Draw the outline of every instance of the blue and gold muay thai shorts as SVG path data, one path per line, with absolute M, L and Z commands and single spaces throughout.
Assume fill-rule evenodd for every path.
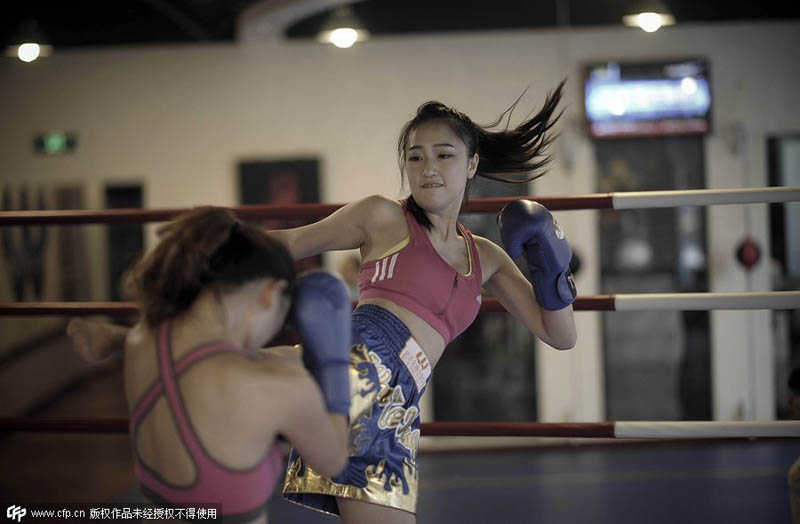
M 290 501 L 329 514 L 339 514 L 336 498 L 346 498 L 396 508 L 416 514 L 418 486 L 418 470 L 416 458 L 420 435 L 419 402 L 431 373 L 431 367 L 425 354 L 413 338 L 405 324 L 387 310 L 375 305 L 362 305 L 353 312 L 353 343 L 350 355 L 350 378 L 351 396 L 348 462 L 343 472 L 330 479 L 312 470 L 292 448 L 283 491 L 284 497 Z

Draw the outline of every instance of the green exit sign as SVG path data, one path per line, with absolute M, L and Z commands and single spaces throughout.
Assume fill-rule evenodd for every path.
M 35 151 L 39 154 L 51 156 L 68 154 L 73 152 L 77 144 L 77 136 L 73 133 L 61 131 L 51 131 L 53 132 L 42 133 L 35 136 L 34 143 Z

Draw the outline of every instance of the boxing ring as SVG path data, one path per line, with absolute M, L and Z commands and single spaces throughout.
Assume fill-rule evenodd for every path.
M 764 422 L 654 422 L 545 423 L 431 422 L 422 424 L 422 436 L 521 436 L 538 437 L 666 439 L 727 438 L 800 438 L 800 421 Z M 670 207 L 792 202 L 800 201 L 800 187 L 767 187 L 755 188 L 606 193 L 569 196 L 542 196 L 530 197 L 551 210 L 613 209 L 618 210 Z M 800 308 L 800 291 L 764 292 L 733 293 L 651 293 L 578 296 L 573 305 L 574 311 L 619 311 L 785 309 Z M 187 210 L 187 208 L 149 209 L 10 211 L 0 212 L 0 226 L 144 223 L 166 221 Z M 138 312 L 134 302 L 20 302 L 0 304 L 0 315 L 26 316 L 63 315 L 75 316 L 88 315 L 129 316 Z M 111 433 L 127 431 L 127 420 L 0 418 L 0 431 L 94 432 Z M 293 205 L 258 205 L 231 207 L 236 216 L 244 220 L 260 220 L 273 218 L 310 219 L 327 216 L 345 204 L 297 204 Z M 496 213 L 517 197 L 472 198 L 465 207 L 464 213 Z M 480 312 L 505 312 L 496 299 L 486 298 L 482 304 Z
M 800 444 L 800 421 L 613 421 L 578 423 L 504 422 L 427 422 L 420 425 L 423 437 L 531 437 L 610 441 L 625 440 L 634 446 L 645 441 L 654 442 L 688 441 L 694 445 L 703 442 L 732 441 L 745 449 L 758 438 L 782 446 L 779 453 L 785 453 L 786 445 Z M 623 209 L 789 202 L 800 202 L 800 187 L 610 193 L 567 196 L 542 196 L 530 197 L 551 210 Z M 781 309 L 800 309 L 800 291 L 733 293 L 653 293 L 598 295 L 579 295 L 573 305 L 575 311 L 657 311 Z M 111 224 L 159 222 L 169 220 L 187 209 L 146 209 L 15 211 L 0 212 L 0 226 Z M 21 433 L 125 434 L 129 428 L 127 418 L 47 417 L 2 417 L 0 421 L 0 434 Z M 0 303 L 0 316 L 69 316 L 102 315 L 116 317 L 136 315 L 137 307 L 133 302 L 47 302 Z M 327 216 L 344 204 L 298 204 L 230 207 L 242 220 L 285 219 L 312 219 Z M 433 465 L 433 475 L 422 474 L 421 493 L 450 489 L 493 489 L 484 480 L 454 481 L 451 473 L 463 466 L 454 463 L 447 465 Z M 464 213 L 495 213 L 515 198 L 471 198 Z M 556 485 L 589 486 L 593 482 L 586 472 L 574 477 L 558 477 L 556 472 L 549 472 Z M 530 472 L 514 476 L 515 486 L 540 486 L 546 491 L 553 487 Z M 599 478 L 600 483 L 635 483 L 638 476 L 625 472 Z M 503 308 L 495 298 L 485 298 L 480 312 L 504 312 Z M 507 454 L 494 457 L 512 471 L 520 461 Z M 691 479 L 704 474 L 685 467 L 672 475 Z M 437 509 L 421 499 L 420 515 L 436 515 Z M 510 486 L 508 477 L 499 474 L 489 477 L 496 486 Z M 533 467 L 540 474 L 547 473 L 547 463 Z M 432 517 L 434 522 L 445 522 L 446 515 Z M 633 459 L 620 455 L 620 464 Z M 605 496 L 610 500 L 619 495 L 609 492 Z M 663 459 L 667 465 L 671 461 L 667 452 Z M 447 456 L 435 460 L 447 463 Z M 306 522 L 318 522 L 312 515 Z

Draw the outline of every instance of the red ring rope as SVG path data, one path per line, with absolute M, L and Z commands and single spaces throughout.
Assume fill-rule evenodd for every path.
M 52 225 L 66 225 L 99 223 L 108 224 L 156 222 L 167 221 L 190 208 L 144 209 L 131 209 L 85 210 L 44 210 L 8 211 L 0 212 L 0 226 L 45 224 Z M 328 216 L 346 204 L 309 203 L 309 204 L 275 205 L 253 205 L 229 207 L 239 218 L 251 220 L 278 219 L 302 219 Z M 612 193 L 569 196 L 548 196 L 536 197 L 537 202 L 552 210 L 607 209 L 613 208 Z M 491 197 L 471 199 L 464 209 L 465 213 L 483 213 L 500 211 L 504 205 L 521 197 Z
M 138 306 L 133 302 L 14 302 L 0 303 L 0 315 L 34 316 L 45 315 L 97 315 L 124 316 L 138 313 Z M 593 296 L 578 297 L 573 305 L 575 310 L 590 311 L 614 311 L 614 295 L 599 295 Z M 502 312 L 506 311 L 496 298 L 488 298 L 483 300 L 480 312 Z
M 532 196 L 524 198 L 533 199 L 552 210 L 607 209 L 638 209 L 660 207 L 675 207 L 685 205 L 710 205 L 785 202 L 800 201 L 800 187 L 766 187 L 762 188 L 747 188 L 604 193 L 567 196 Z M 14 211 L 0 212 L 0 225 L 52 224 L 52 225 L 165 221 L 189 209 L 188 208 L 168 209 L 143 209 L 78 210 Z M 330 204 L 317 203 L 311 204 L 237 206 L 229 208 L 242 219 L 284 219 L 315 218 L 329 215 L 345 204 Z M 497 212 L 506 204 L 521 197 L 501 197 L 476 198 L 469 201 L 463 210 L 467 213 Z
M 692 310 L 737 309 L 787 309 L 800 308 L 800 291 L 778 291 L 774 292 L 706 293 L 682 293 L 591 295 L 577 297 L 572 307 L 577 311 L 617 311 Z M 138 306 L 133 302 L 12 302 L 0 304 L 0 315 L 103 315 L 122 316 L 135 314 Z M 503 306 L 495 298 L 485 298 L 480 308 L 480 312 L 505 312 Z
M 651 438 L 664 439 L 687 438 L 800 438 L 800 421 L 689 422 L 677 421 L 624 422 L 608 421 L 591 423 L 492 422 L 430 422 L 421 424 L 422 436 L 560 437 L 569 438 Z M 0 418 L 0 431 L 16 431 L 86 433 L 126 433 L 128 429 L 128 418 L 91 419 L 83 418 Z

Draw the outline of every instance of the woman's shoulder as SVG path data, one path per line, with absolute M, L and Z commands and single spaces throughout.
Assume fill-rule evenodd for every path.
M 472 237 L 478 250 L 479 250 L 479 254 L 483 255 L 484 253 L 488 256 L 491 255 L 496 254 L 497 250 L 503 250 L 497 244 L 490 240 L 482 236 L 473 233 Z
M 371 245 L 378 239 L 399 237 L 391 243 L 392 245 L 408 234 L 403 204 L 398 201 L 382 195 L 372 195 L 353 202 L 353 218 L 367 234 L 367 245 Z M 362 247 L 362 257 L 364 252 Z
M 290 382 L 310 376 L 302 361 L 302 345 L 290 346 L 286 345 L 263 348 L 249 355 L 244 359 L 240 359 L 236 365 L 239 369 L 237 371 L 256 375 L 268 381 L 281 381 L 285 379 Z
M 489 276 L 494 273 L 497 268 L 504 258 L 505 252 L 502 248 L 492 241 L 484 237 L 473 234 L 472 236 L 480 259 L 481 269 L 485 277 Z
M 404 211 L 403 205 L 400 201 L 376 194 L 368 196 L 360 200 L 356 201 L 356 205 L 368 213 L 371 219 L 377 220 L 386 219 L 390 219 L 394 220 L 398 217 L 403 215 Z
M 262 349 L 252 354 L 232 353 L 220 356 L 217 369 L 222 375 L 222 382 L 229 386 L 229 392 L 236 398 L 239 394 L 250 399 L 256 391 L 261 395 L 274 395 L 283 396 L 297 394 L 304 389 L 310 378 L 300 358 L 300 350 L 290 346 L 282 346 Z
M 300 357 L 300 349 L 290 346 L 269 347 L 251 353 L 227 352 L 216 357 L 216 365 L 208 367 L 205 376 L 199 377 L 202 383 L 215 385 L 215 397 L 222 406 L 243 406 L 238 412 L 244 414 L 248 426 L 268 431 L 271 436 L 284 425 L 287 419 L 296 416 L 295 411 L 316 399 L 315 394 L 319 395 L 318 388 L 312 376 L 305 368 Z
M 230 372 L 246 375 L 264 376 L 264 378 L 273 378 L 277 376 L 293 376 L 302 371 L 303 365 L 301 359 L 301 350 L 295 346 L 274 346 L 260 349 L 254 352 L 237 352 L 229 354 L 230 358 L 226 363 Z

